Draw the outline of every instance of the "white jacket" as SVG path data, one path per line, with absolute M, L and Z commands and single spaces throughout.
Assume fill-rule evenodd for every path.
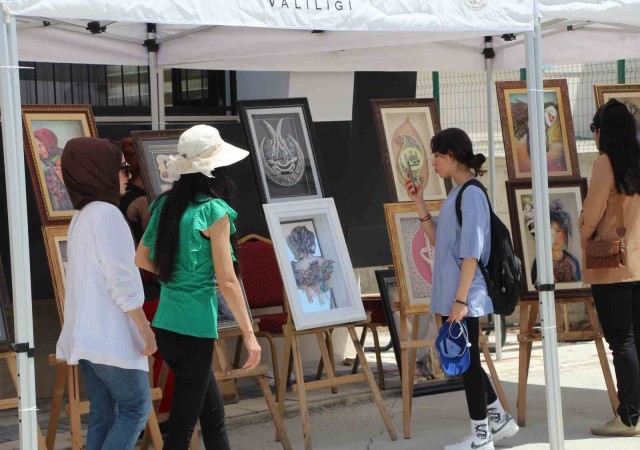
M 128 316 L 127 311 L 143 306 L 144 296 L 139 270 L 134 264 L 135 250 L 130 230 L 120 210 L 113 205 L 105 202 L 93 201 L 74 214 L 69 228 L 67 246 L 67 258 L 64 315 L 64 324 L 56 347 L 56 357 L 70 364 L 77 364 L 80 359 L 85 359 L 93 363 L 108 365 L 128 369 L 148 370 L 148 358 L 139 353 L 144 349 L 144 343 L 133 320 Z

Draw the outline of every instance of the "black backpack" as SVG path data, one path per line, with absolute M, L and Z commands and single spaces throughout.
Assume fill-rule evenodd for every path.
M 489 295 L 493 302 L 494 313 L 506 316 L 513 313 L 520 298 L 522 286 L 522 265 L 520 259 L 515 255 L 509 231 L 505 225 L 493 211 L 487 192 L 481 182 L 476 179 L 471 179 L 462 186 L 456 197 L 456 213 L 459 225 L 462 226 L 462 214 L 461 207 L 463 191 L 472 184 L 481 188 L 487 198 L 490 212 L 491 240 L 491 250 L 487 267 L 479 260 L 479 266 L 487 285 Z

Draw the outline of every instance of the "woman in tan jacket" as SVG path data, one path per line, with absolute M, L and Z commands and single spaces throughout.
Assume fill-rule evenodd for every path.
M 613 354 L 613 362 L 616 373 L 620 405 L 614 418 L 602 426 L 592 428 L 592 434 L 604 436 L 629 436 L 640 435 L 640 308 L 640 145 L 637 139 L 635 119 L 623 104 L 612 99 L 596 111 L 591 127 L 597 147 L 601 154 L 595 162 L 587 196 L 583 205 L 583 213 L 580 219 L 581 242 L 583 250 L 589 241 L 611 241 L 619 239 L 616 227 L 626 227 L 625 241 L 627 260 L 625 267 L 606 269 L 587 269 L 583 262 L 583 279 L 586 284 L 591 284 L 595 304 L 605 337 Z

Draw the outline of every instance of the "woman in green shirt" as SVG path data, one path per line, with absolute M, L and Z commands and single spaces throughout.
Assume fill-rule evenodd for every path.
M 231 238 L 235 231 L 234 221 L 237 214 L 223 199 L 224 177 L 214 169 L 235 163 L 247 156 L 247 152 L 224 142 L 215 128 L 199 124 L 181 135 L 177 149 L 179 154 L 167 163 L 167 170 L 175 182 L 171 190 L 161 196 L 150 207 L 152 216 L 136 255 L 136 263 L 140 268 L 157 273 L 162 286 L 159 306 L 153 322 L 159 351 L 175 374 L 175 384 L 167 434 L 164 445 L 165 450 L 188 450 L 195 423 L 199 420 L 206 449 L 230 449 L 225 427 L 223 401 L 212 373 L 213 346 L 217 335 L 218 306 L 215 291 L 216 281 L 243 333 L 244 343 L 249 356 L 243 368 L 251 369 L 259 365 L 261 350 L 253 332 L 233 263 L 235 259 Z

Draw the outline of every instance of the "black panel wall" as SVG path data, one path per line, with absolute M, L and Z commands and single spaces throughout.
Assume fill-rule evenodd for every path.
M 357 267 L 366 267 L 392 264 L 392 260 L 384 215 L 383 203 L 389 202 L 384 171 L 374 119 L 370 100 L 382 98 L 415 98 L 417 76 L 416 72 L 357 72 L 355 76 L 351 142 L 351 157 L 345 174 L 341 178 L 341 192 L 347 193 L 342 206 L 342 211 L 348 211 L 348 219 L 346 239 L 353 265 Z

